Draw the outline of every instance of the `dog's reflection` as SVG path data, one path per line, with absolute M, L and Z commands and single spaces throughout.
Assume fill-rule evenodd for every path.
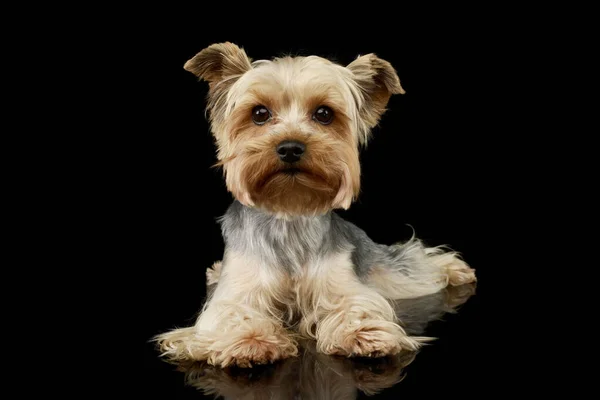
M 404 369 L 416 358 L 417 352 L 403 352 L 396 356 L 374 359 L 335 357 L 329 356 L 316 352 L 314 342 L 310 341 L 301 341 L 299 357 L 288 359 L 272 365 L 262 366 L 247 369 L 234 367 L 223 369 L 202 363 L 180 364 L 177 369 L 185 373 L 185 382 L 206 394 L 227 399 L 333 399 L 356 399 L 359 391 L 367 395 L 373 395 L 400 382 L 404 376 Z M 469 284 L 456 287 L 449 287 L 438 293 L 416 299 L 397 301 L 395 307 L 400 320 L 409 335 L 423 335 L 428 324 L 439 319 L 446 313 L 453 313 L 475 293 L 475 285 Z

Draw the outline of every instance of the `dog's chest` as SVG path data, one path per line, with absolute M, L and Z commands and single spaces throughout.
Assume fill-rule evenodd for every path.
M 331 220 L 329 215 L 317 217 L 300 217 L 292 219 L 281 219 L 252 209 L 232 206 L 223 219 L 222 224 L 223 233 L 228 249 L 259 259 L 261 264 L 269 268 L 276 268 L 284 271 L 292 277 L 298 277 L 304 274 L 307 268 L 332 251 L 330 230 Z
M 326 233 L 325 227 L 319 224 L 302 221 L 278 221 L 270 224 L 268 229 L 264 229 L 258 233 L 256 229 L 248 231 L 248 240 L 251 235 L 251 253 L 258 255 L 264 263 L 273 268 L 282 268 L 293 277 L 302 276 L 322 253 L 326 252 L 323 245 Z

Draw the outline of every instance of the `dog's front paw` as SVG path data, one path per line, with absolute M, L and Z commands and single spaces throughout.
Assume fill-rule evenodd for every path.
M 417 350 L 420 346 L 418 341 L 407 336 L 405 332 L 397 325 L 388 321 L 364 320 L 356 327 L 345 331 L 332 338 L 323 338 L 318 345 L 320 350 L 325 354 L 346 356 L 351 357 L 381 357 L 398 354 L 403 350 Z
M 208 358 L 208 363 L 212 365 L 223 367 L 234 365 L 244 368 L 248 368 L 254 365 L 267 364 L 280 360 L 296 356 L 298 353 L 296 342 L 288 335 L 279 333 L 265 334 L 258 332 L 254 332 L 243 335 L 235 332 L 231 337 L 223 336 L 211 346 L 212 352 Z
M 180 329 L 160 335 L 157 339 L 161 351 L 166 360 L 178 363 L 189 361 L 206 361 L 208 364 L 224 368 L 233 365 L 241 367 L 249 367 L 253 365 L 273 363 L 278 360 L 296 356 L 298 352 L 296 342 L 283 328 L 279 329 L 266 325 L 261 329 L 244 330 L 235 328 L 230 331 L 203 331 L 197 332 L 193 327 Z

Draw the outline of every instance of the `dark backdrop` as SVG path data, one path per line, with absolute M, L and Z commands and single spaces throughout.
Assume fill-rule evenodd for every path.
M 288 24 L 281 20 L 272 25 L 257 17 L 240 24 L 225 21 L 222 14 L 200 13 L 184 20 L 172 19 L 156 10 L 151 17 L 139 15 L 141 22 L 123 38 L 118 54 L 107 60 L 120 70 L 121 90 L 113 95 L 124 117 L 118 130 L 127 132 L 127 140 L 115 142 L 115 150 L 127 160 L 119 178 L 115 201 L 120 215 L 114 246 L 127 249 L 122 273 L 134 277 L 127 293 L 133 307 L 127 327 L 136 333 L 143 365 L 141 377 L 134 383 L 141 397 L 200 398 L 201 394 L 183 385 L 183 376 L 161 361 L 148 339 L 170 328 L 192 324 L 205 296 L 204 270 L 222 256 L 223 244 L 216 219 L 224 213 L 232 199 L 225 187 L 220 170 L 213 168 L 216 153 L 204 113 L 207 84 L 182 69 L 184 62 L 208 45 L 227 40 L 242 46 L 253 60 L 288 54 L 325 56 L 346 65 L 359 55 L 374 52 L 395 66 L 406 94 L 393 96 L 368 148 L 361 152 L 362 190 L 359 201 L 341 215 L 364 229 L 376 242 L 390 244 L 410 237 L 412 230 L 430 246 L 445 244 L 460 252 L 477 271 L 479 280 L 477 292 L 458 313 L 432 325 L 430 333 L 441 338 L 423 351 L 409 367 L 406 380 L 384 393 L 401 395 L 451 392 L 470 399 L 482 394 L 471 389 L 475 381 L 500 385 L 504 375 L 496 369 L 506 358 L 499 337 L 502 303 L 507 297 L 502 288 L 508 256 L 503 235 L 516 218 L 511 205 L 519 197 L 508 177 L 512 156 L 506 152 L 507 123 L 503 117 L 508 107 L 501 95 L 506 88 L 507 60 L 497 54 L 502 47 L 502 34 L 488 32 L 485 19 L 465 26 L 463 20 L 444 21 L 443 25 L 425 18 L 410 29 L 400 29 L 401 22 L 370 18 L 367 27 L 358 20 L 341 21 L 343 26 L 325 31 L 314 28 L 312 19 Z

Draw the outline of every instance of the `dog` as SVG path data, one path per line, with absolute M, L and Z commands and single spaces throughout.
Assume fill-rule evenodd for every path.
M 183 68 L 208 83 L 207 113 L 217 147 L 218 165 L 222 167 L 227 188 L 235 199 L 220 221 L 225 244 L 224 256 L 207 273 L 208 283 L 217 283 L 205 303 L 194 326 L 171 331 L 155 337 L 163 356 L 172 361 L 197 360 L 222 368 L 233 365 L 241 367 L 270 363 L 298 355 L 298 338 L 314 340 L 316 351 L 324 354 L 351 357 L 379 357 L 397 354 L 402 350 L 417 350 L 427 338 L 408 335 L 399 323 L 393 305 L 395 301 L 436 293 L 449 285 L 456 286 L 476 281 L 475 271 L 467 265 L 457 253 L 443 247 L 427 247 L 413 236 L 408 242 L 389 245 L 376 244 L 360 229 L 337 214 L 335 209 L 348 209 L 358 196 L 360 185 L 359 151 L 368 141 L 386 108 L 392 94 L 405 94 L 394 66 L 372 53 L 360 56 L 345 66 L 317 56 L 297 57 L 288 56 L 253 62 L 239 46 L 226 42 L 210 45 L 185 63 Z

